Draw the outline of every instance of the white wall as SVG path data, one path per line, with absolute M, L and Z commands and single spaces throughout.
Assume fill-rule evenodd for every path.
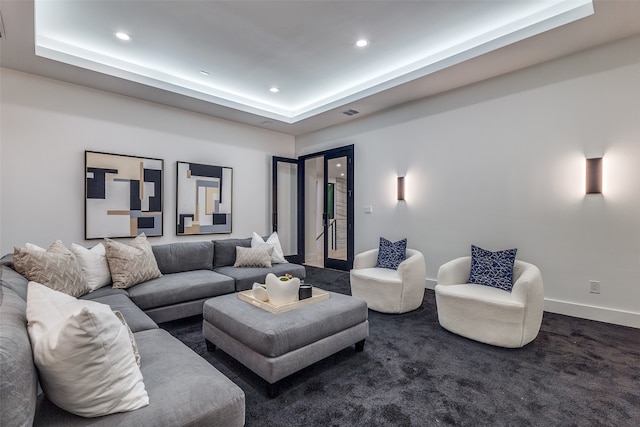
M 298 155 L 355 143 L 355 253 L 377 246 L 379 235 L 395 240 L 408 236 L 408 245 L 424 252 L 427 263 L 428 286 L 433 286 L 439 266 L 450 259 L 469 254 L 471 243 L 492 250 L 518 248 L 518 258 L 540 266 L 545 286 L 546 310 L 638 327 L 640 325 L 640 36 L 513 73 L 344 125 L 296 138 Z M 604 155 L 604 196 L 584 195 L 585 157 Z M 407 202 L 396 201 L 396 176 L 407 174 Z M 601 281 L 601 294 L 589 294 L 589 279 Z M 372 215 L 362 213 L 366 204 L 374 206 Z
M 223 238 L 230 235 L 175 236 L 175 202 L 176 160 L 233 167 L 233 237 L 249 237 L 254 230 L 263 236 L 271 231 L 270 216 L 271 155 L 290 157 L 294 156 L 294 137 L 284 135 L 138 100 L 1 68 L 0 121 L 0 249 L 2 254 L 12 251 L 14 246 L 30 242 L 46 247 L 56 238 L 68 245 L 73 242 L 84 243 L 84 151 L 88 150 L 164 159 L 164 236 L 151 238 L 152 243 Z

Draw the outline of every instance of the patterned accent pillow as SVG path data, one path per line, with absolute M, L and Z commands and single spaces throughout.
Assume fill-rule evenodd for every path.
M 471 268 L 468 283 L 490 286 L 510 292 L 513 286 L 513 270 L 517 249 L 512 249 L 492 252 L 473 245 L 471 247 Z
M 381 237 L 380 238 L 378 256 L 375 268 L 385 268 L 397 270 L 399 264 L 406 259 L 406 253 L 407 239 L 405 238 L 394 243 Z
M 137 366 L 141 368 L 141 358 L 137 344 L 134 335 L 126 321 L 123 314 L 118 310 L 113 310 L 113 312 L 119 320 L 124 327 L 126 328 L 128 335 L 130 341 Z
M 274 248 L 271 244 L 254 248 L 249 248 L 238 246 L 236 248 L 236 260 L 233 267 L 263 267 L 270 268 L 272 267 L 271 258 Z
M 30 281 L 34 281 L 71 296 L 78 297 L 89 292 L 90 288 L 74 255 L 64 245 L 61 241 L 57 240 L 47 250 L 22 248 L 15 247 L 13 259 L 15 270 Z
M 150 244 L 147 240 L 145 233 L 142 233 L 131 241 L 130 245 L 123 244 L 110 239 L 105 239 L 106 256 L 111 273 L 113 288 L 121 288 L 125 289 L 139 283 L 159 277 L 162 275 L 159 269 Z

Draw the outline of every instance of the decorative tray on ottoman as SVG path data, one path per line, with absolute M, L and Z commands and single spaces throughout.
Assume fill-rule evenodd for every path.
M 280 313 L 288 311 L 309 305 L 329 299 L 329 293 L 319 288 L 313 287 L 312 290 L 312 297 L 301 300 L 298 300 L 291 303 L 280 305 L 275 305 L 269 302 L 261 301 L 253 297 L 253 290 L 246 290 L 238 293 L 238 298 L 264 310 L 274 313 Z

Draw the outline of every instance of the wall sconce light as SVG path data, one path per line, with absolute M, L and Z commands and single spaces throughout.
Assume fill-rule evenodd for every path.
M 397 200 L 400 201 L 404 201 L 405 199 L 405 178 L 404 176 L 402 177 L 398 177 L 397 180 Z
M 590 158 L 586 159 L 586 194 L 602 194 L 602 157 L 598 158 Z

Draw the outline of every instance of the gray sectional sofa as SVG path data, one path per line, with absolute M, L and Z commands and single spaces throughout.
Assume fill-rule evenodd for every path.
M 265 275 L 271 272 L 277 275 L 288 273 L 305 278 L 305 267 L 295 264 L 273 264 L 273 268 L 235 268 L 235 246 L 251 247 L 251 238 L 164 244 L 151 247 L 163 276 L 126 289 L 100 288 L 81 297 L 101 302 L 122 313 L 134 334 L 142 361 L 141 368 L 150 402 L 148 406 L 129 412 L 119 413 L 97 418 L 83 418 L 64 411 L 50 402 L 40 389 L 29 338 L 26 319 L 27 280 L 13 269 L 12 256 L 8 255 L 0 259 L 0 399 L 0 426 L 110 426 L 114 425 L 125 426 L 235 426 L 244 424 L 245 398 L 242 390 L 194 352 L 159 327 L 156 323 L 201 314 L 204 301 L 213 297 L 251 288 L 253 282 L 264 282 Z

